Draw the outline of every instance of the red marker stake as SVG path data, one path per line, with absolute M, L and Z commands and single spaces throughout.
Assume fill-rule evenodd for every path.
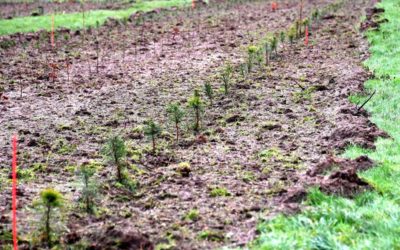
M 309 33 L 308 26 L 306 26 L 305 31 L 305 43 L 304 41 L 306 47 L 307 45 L 308 47 L 309 39 Z
M 17 231 L 17 217 L 16 213 L 17 203 L 17 155 L 17 137 L 14 135 L 12 139 L 12 191 L 12 228 L 13 238 L 14 250 L 18 250 Z
M 272 12 L 275 12 L 277 9 L 277 3 L 276 2 L 272 2 L 271 4 L 271 8 Z

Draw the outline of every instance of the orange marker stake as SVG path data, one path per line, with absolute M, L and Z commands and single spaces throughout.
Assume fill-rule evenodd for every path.
M 17 215 L 16 211 L 17 207 L 17 137 L 13 135 L 12 142 L 12 226 L 13 244 L 13 248 L 14 250 L 18 250 L 17 229 Z
M 52 20 L 51 33 L 51 45 L 53 49 L 55 47 L 54 34 L 54 15 L 52 15 L 52 18 L 51 22 Z
M 305 31 L 305 43 L 304 41 L 306 47 L 307 45 L 308 47 L 309 39 L 309 33 L 308 26 L 306 26 Z

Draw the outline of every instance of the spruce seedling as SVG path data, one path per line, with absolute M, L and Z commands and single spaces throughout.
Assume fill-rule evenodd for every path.
M 247 71 L 248 69 L 246 63 L 241 63 L 239 67 L 240 73 L 240 74 L 244 80 L 246 77 L 248 72 Z
M 269 64 L 270 58 L 271 48 L 268 42 L 265 42 L 264 46 L 265 56 L 266 65 L 268 66 Z
M 50 226 L 52 218 L 52 212 L 53 210 L 62 206 L 62 200 L 63 198 L 61 194 L 57 191 L 53 189 L 44 189 L 40 194 L 41 199 L 40 201 L 40 205 L 44 207 L 44 213 L 43 220 L 45 224 L 43 231 L 44 235 L 44 239 L 47 243 L 48 247 L 50 248 L 52 247 L 51 226 Z
M 156 140 L 157 136 L 161 133 L 162 130 L 160 126 L 156 123 L 155 123 L 153 119 L 151 119 L 147 121 L 144 130 L 145 135 L 149 137 L 151 139 L 152 143 L 152 149 L 153 155 L 156 151 Z
M 211 107 L 213 104 L 214 92 L 212 86 L 210 82 L 206 82 L 204 85 L 204 92 L 208 99 L 209 99 Z
M 89 164 L 84 164 L 80 167 L 79 174 L 82 177 L 83 185 L 81 193 L 81 200 L 84 202 L 86 211 L 88 213 L 93 213 L 94 209 L 94 200 L 97 194 L 97 188 L 92 180 L 92 178 L 97 170 L 91 165 Z
M 271 52 L 274 51 L 275 53 L 275 55 L 277 55 L 278 39 L 276 36 L 273 36 L 270 43 Z
M 247 50 L 248 55 L 247 60 L 247 69 L 248 73 L 251 73 L 253 65 L 255 58 L 256 53 L 258 49 L 257 46 L 249 46 Z
M 281 31 L 280 34 L 280 41 L 283 45 L 285 43 L 286 35 L 284 31 Z
M 198 90 L 196 90 L 195 89 L 194 94 L 188 101 L 188 105 L 194 112 L 195 118 L 194 131 L 198 132 L 200 128 L 201 114 L 203 110 L 203 103 L 199 94 Z
M 180 126 L 181 123 L 185 114 L 184 110 L 182 109 L 178 103 L 173 103 L 167 106 L 167 112 L 169 116 L 170 121 L 175 125 L 176 135 L 176 142 L 179 142 Z
M 228 94 L 230 85 L 230 83 L 232 75 L 233 69 L 230 63 L 228 63 L 225 67 L 222 73 L 221 74 L 221 78 L 223 82 L 224 89 L 224 93 L 227 94 Z
M 125 144 L 123 140 L 120 136 L 114 135 L 109 138 L 107 142 L 103 148 L 103 152 L 102 153 L 109 163 L 115 166 L 117 171 L 117 179 L 121 184 L 123 181 L 124 177 L 123 173 L 123 169 L 125 166 L 125 158 L 127 153 Z
M 291 45 L 293 45 L 296 34 L 296 32 L 295 28 L 291 27 L 293 28 L 290 28 L 287 35 L 288 35 L 288 38 Z

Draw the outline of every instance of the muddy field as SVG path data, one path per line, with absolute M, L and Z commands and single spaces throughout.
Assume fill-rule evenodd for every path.
M 54 13 L 60 13 L 81 12 L 82 10 L 89 11 L 87 10 L 105 9 L 112 10 L 125 8 L 129 7 L 133 4 L 125 1 L 103 2 L 87 1 L 83 4 L 76 1 L 54 2 L 43 2 L 35 1 L 31 3 L 20 1 L 22 2 L 0 2 L 0 19 L 11 19 L 15 17 L 30 16 L 40 15 Z
M 314 9 L 325 10 L 324 14 L 310 26 L 309 46 L 304 46 L 304 38 L 280 44 L 269 65 L 254 63 L 251 73 L 242 74 L 239 67 L 246 59 L 249 46 L 258 44 L 266 35 L 287 30 L 299 16 L 298 1 L 279 2 L 278 10 L 272 13 L 270 1 L 256 1 L 226 4 L 214 4 L 194 10 L 164 11 L 148 14 L 143 18 L 135 14 L 126 25 L 112 20 L 99 29 L 72 33 L 66 30 L 57 32 L 56 50 L 51 48 L 47 32 L 2 38 L 18 41 L 14 48 L 0 50 L 0 83 L 5 89 L 0 105 L 0 161 L 1 167 L 0 232 L 10 232 L 10 185 L 11 136 L 17 132 L 19 139 L 19 169 L 34 169 L 32 178 L 20 179 L 18 211 L 21 248 L 27 246 L 37 226 L 38 213 L 31 205 L 45 187 L 54 187 L 65 196 L 60 243 L 72 245 L 85 242 L 95 249 L 111 249 L 115 244 L 114 239 L 131 246 L 125 249 L 148 248 L 162 244 L 167 249 L 211 249 L 223 246 L 243 246 L 256 236 L 256 225 L 260 218 L 271 216 L 277 212 L 291 212 L 298 209 L 305 187 L 318 183 L 325 191 L 350 195 L 366 184 L 355 178 L 347 178 L 355 167 L 373 165 L 368 158 L 352 162 L 336 158 L 351 143 L 372 147 L 376 137 L 384 135 L 368 121 L 367 114 L 348 101 L 349 94 L 362 92 L 362 83 L 370 77 L 361 64 L 367 57 L 367 43 L 358 30 L 360 17 L 373 2 L 368 0 L 347 1 L 317 0 L 305 1 L 303 16 L 309 16 Z M 100 152 L 110 134 L 121 134 L 128 146 L 128 172 L 139 184 L 134 193 L 116 184 L 114 167 L 106 164 Z M 200 91 L 204 104 L 200 133 L 192 131 L 193 115 L 189 108 L 182 130 L 181 140 L 176 144 L 174 126 L 169 123 L 165 107 L 172 102 L 179 102 L 184 108 L 196 88 Z M 75 167 L 93 161 L 98 167 L 96 178 L 100 190 L 96 215 L 87 215 L 78 204 L 81 180 L 75 173 Z M 163 132 L 157 142 L 157 152 L 152 154 L 150 141 L 143 134 L 144 122 L 151 117 L 162 126 Z M 234 68 L 229 94 L 223 94 L 220 75 L 228 61 Z M 212 105 L 203 93 L 204 82 L 211 82 L 215 95 Z M 180 163 L 190 163 L 189 177 L 178 172 Z M 199 211 L 195 219 L 187 217 L 190 211 Z

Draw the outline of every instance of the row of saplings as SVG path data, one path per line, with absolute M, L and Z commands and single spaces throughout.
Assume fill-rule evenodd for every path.
M 268 37 L 261 46 L 249 46 L 247 50 L 247 57 L 237 70 L 244 79 L 251 73 L 254 64 L 260 65 L 264 63 L 268 66 L 270 59 L 274 58 L 273 51 L 277 56 L 278 40 L 283 44 L 286 36 L 292 45 L 294 38 L 301 38 L 301 28 L 310 25 L 308 18 L 301 22 L 297 22 L 291 27 L 287 33 L 282 32 Z M 108 162 L 116 168 L 117 184 L 132 190 L 137 188 L 137 182 L 132 180 L 125 169 L 127 164 L 125 160 L 127 153 L 125 143 L 120 136 L 112 136 L 103 148 L 102 152 Z M 44 226 L 42 227 L 40 241 L 46 244 L 50 249 L 56 243 L 54 239 L 56 235 L 51 228 L 53 211 L 62 206 L 63 202 L 63 196 L 57 191 L 53 189 L 47 189 L 41 192 L 39 205 L 43 208 L 43 218 Z M 92 177 L 95 175 L 97 168 L 96 164 L 87 163 L 80 166 L 78 173 L 81 176 L 83 183 L 81 191 L 80 201 L 87 213 L 95 213 L 95 205 L 98 192 L 98 188 Z M 194 119 L 193 130 L 197 133 L 200 129 L 201 118 L 205 105 L 198 90 L 195 90 L 193 95 L 188 101 L 188 106 L 193 112 Z M 179 103 L 172 103 L 167 108 L 167 112 L 170 120 L 174 125 L 177 144 L 180 137 L 180 127 L 186 113 Z M 144 129 L 144 134 L 148 136 L 152 143 L 152 149 L 153 155 L 156 151 L 156 140 L 162 131 L 161 126 L 157 124 L 154 120 L 151 119 L 146 122 Z M 223 84 L 223 92 L 228 95 L 230 84 L 235 70 L 231 64 L 227 63 L 220 74 L 220 78 Z M 204 85 L 204 94 L 208 99 L 211 106 L 213 105 L 214 91 L 212 86 L 208 81 Z M 179 166 L 179 172 L 184 175 L 190 171 L 190 166 L 184 163 Z M 312 21 L 318 21 L 320 15 L 316 10 L 312 15 Z
M 56 230 L 51 225 L 59 226 L 54 218 L 60 215 L 56 213 L 62 206 L 64 198 L 61 193 L 53 189 L 49 188 L 44 190 L 40 193 L 40 199 L 34 204 L 43 214 L 41 230 L 38 231 L 39 235 L 33 235 L 33 245 L 40 244 L 46 244 L 49 249 L 59 244 Z M 137 187 L 137 183 L 134 179 L 130 177 L 128 171 L 126 171 L 127 161 L 126 163 L 127 149 L 124 141 L 120 136 L 116 135 L 110 137 L 102 149 L 102 154 L 109 164 L 115 166 L 117 182 L 116 186 L 127 188 L 130 191 L 134 191 Z M 81 177 L 82 185 L 80 192 L 79 204 L 87 213 L 92 214 L 96 213 L 96 200 L 98 196 L 98 187 L 93 177 L 100 166 L 95 163 L 84 163 L 79 168 L 77 174 Z M 188 105 L 193 111 L 195 119 L 193 126 L 195 133 L 200 130 L 201 117 L 204 110 L 204 103 L 197 89 L 188 101 Z M 173 103 L 168 106 L 166 111 L 171 121 L 174 125 L 176 134 L 176 142 L 179 142 L 180 132 L 180 125 L 186 115 L 186 111 L 177 103 Z M 146 122 L 144 129 L 144 134 L 149 137 L 152 143 L 152 153 L 156 154 L 156 139 L 162 132 L 161 126 L 151 119 Z M 206 82 L 204 91 L 212 103 L 213 90 L 210 84 Z M 188 176 L 184 173 L 190 172 L 190 166 L 186 163 L 179 164 L 181 176 Z

